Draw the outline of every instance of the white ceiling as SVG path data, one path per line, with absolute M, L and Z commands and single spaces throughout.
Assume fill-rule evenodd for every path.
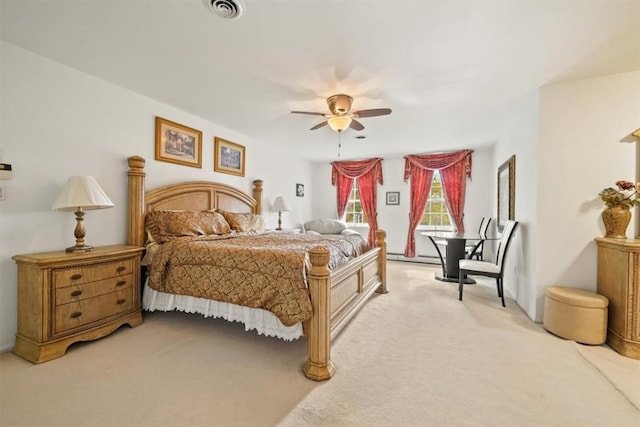
M 1 39 L 272 145 L 276 149 L 297 150 L 306 158 L 322 161 L 336 159 L 338 135 L 327 127 L 312 131 L 308 130 L 323 118 L 289 114 L 289 110 L 327 111 L 325 98 L 343 92 L 354 96 L 354 109 L 390 107 L 392 115 L 360 119 L 366 128 L 359 132 L 348 130 L 342 136 L 342 159 L 394 155 L 479 147 L 495 142 L 510 102 L 548 83 L 640 69 L 640 0 L 243 0 L 247 10 L 241 18 L 232 21 L 216 16 L 199 0 L 1 0 Z M 355 140 L 357 134 L 367 135 L 365 140 Z

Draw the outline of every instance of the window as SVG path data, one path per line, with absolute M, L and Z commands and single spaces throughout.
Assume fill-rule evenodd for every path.
M 419 225 L 430 229 L 444 229 L 453 230 L 453 224 L 449 215 L 444 198 L 441 176 L 439 171 L 434 171 L 428 201 L 421 221 Z
M 358 188 L 358 184 L 357 180 L 354 180 L 353 185 L 345 213 L 344 221 L 351 225 L 354 225 L 366 223 L 366 219 L 364 216 L 360 199 L 360 193 Z

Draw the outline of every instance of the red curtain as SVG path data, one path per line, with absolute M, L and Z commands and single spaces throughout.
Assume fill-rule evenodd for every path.
M 353 186 L 354 178 L 350 178 L 344 175 L 339 174 L 334 180 L 334 184 L 336 187 L 336 195 L 337 217 L 341 218 L 344 216 L 346 208 L 348 204 L 349 197 Z
M 345 212 L 354 179 L 358 180 L 358 187 L 360 191 L 360 198 L 364 214 L 369 225 L 368 241 L 371 246 L 375 246 L 375 233 L 378 229 L 377 222 L 377 183 L 383 185 L 383 180 L 381 158 L 375 158 L 371 159 L 358 161 L 337 161 L 332 163 L 332 184 L 336 186 L 337 194 L 337 208 L 338 218 L 342 218 Z
M 464 232 L 463 218 L 466 183 L 466 177 L 471 178 L 471 157 L 472 149 L 454 152 L 425 155 L 410 155 L 405 157 L 405 168 L 404 181 L 411 179 L 411 206 L 409 231 L 404 255 L 408 257 L 415 257 L 415 230 L 421 219 L 427 202 L 434 170 L 440 170 L 442 176 L 445 201 L 458 231 Z
M 444 192 L 444 196 L 447 208 L 454 221 L 457 230 L 462 233 L 464 232 L 464 226 L 463 222 L 466 185 L 466 170 L 467 166 L 465 161 L 460 161 L 450 166 L 441 170 L 442 182 Z
M 410 203 L 410 208 L 409 219 L 410 221 L 408 239 L 404 254 L 407 257 L 415 257 L 415 236 L 414 232 L 422 217 L 428 198 L 432 181 L 433 174 L 433 170 L 427 169 L 416 168 L 411 172 Z

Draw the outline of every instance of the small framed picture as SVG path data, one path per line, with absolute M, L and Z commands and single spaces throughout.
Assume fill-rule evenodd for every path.
M 386 205 L 399 205 L 400 192 L 386 192 Z
M 162 161 L 200 168 L 202 164 L 202 132 L 162 118 L 156 117 L 155 159 Z
M 241 145 L 225 140 L 221 138 L 215 137 L 214 162 L 214 171 L 245 177 L 245 147 Z
M 296 196 L 299 197 L 304 197 L 304 185 L 299 183 L 297 183 L 296 186 Z

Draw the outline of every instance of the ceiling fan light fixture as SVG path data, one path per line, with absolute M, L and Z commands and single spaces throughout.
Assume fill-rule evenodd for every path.
M 328 125 L 336 132 L 341 132 L 347 129 L 350 125 L 352 121 L 352 118 L 347 116 L 336 116 L 327 120 Z

